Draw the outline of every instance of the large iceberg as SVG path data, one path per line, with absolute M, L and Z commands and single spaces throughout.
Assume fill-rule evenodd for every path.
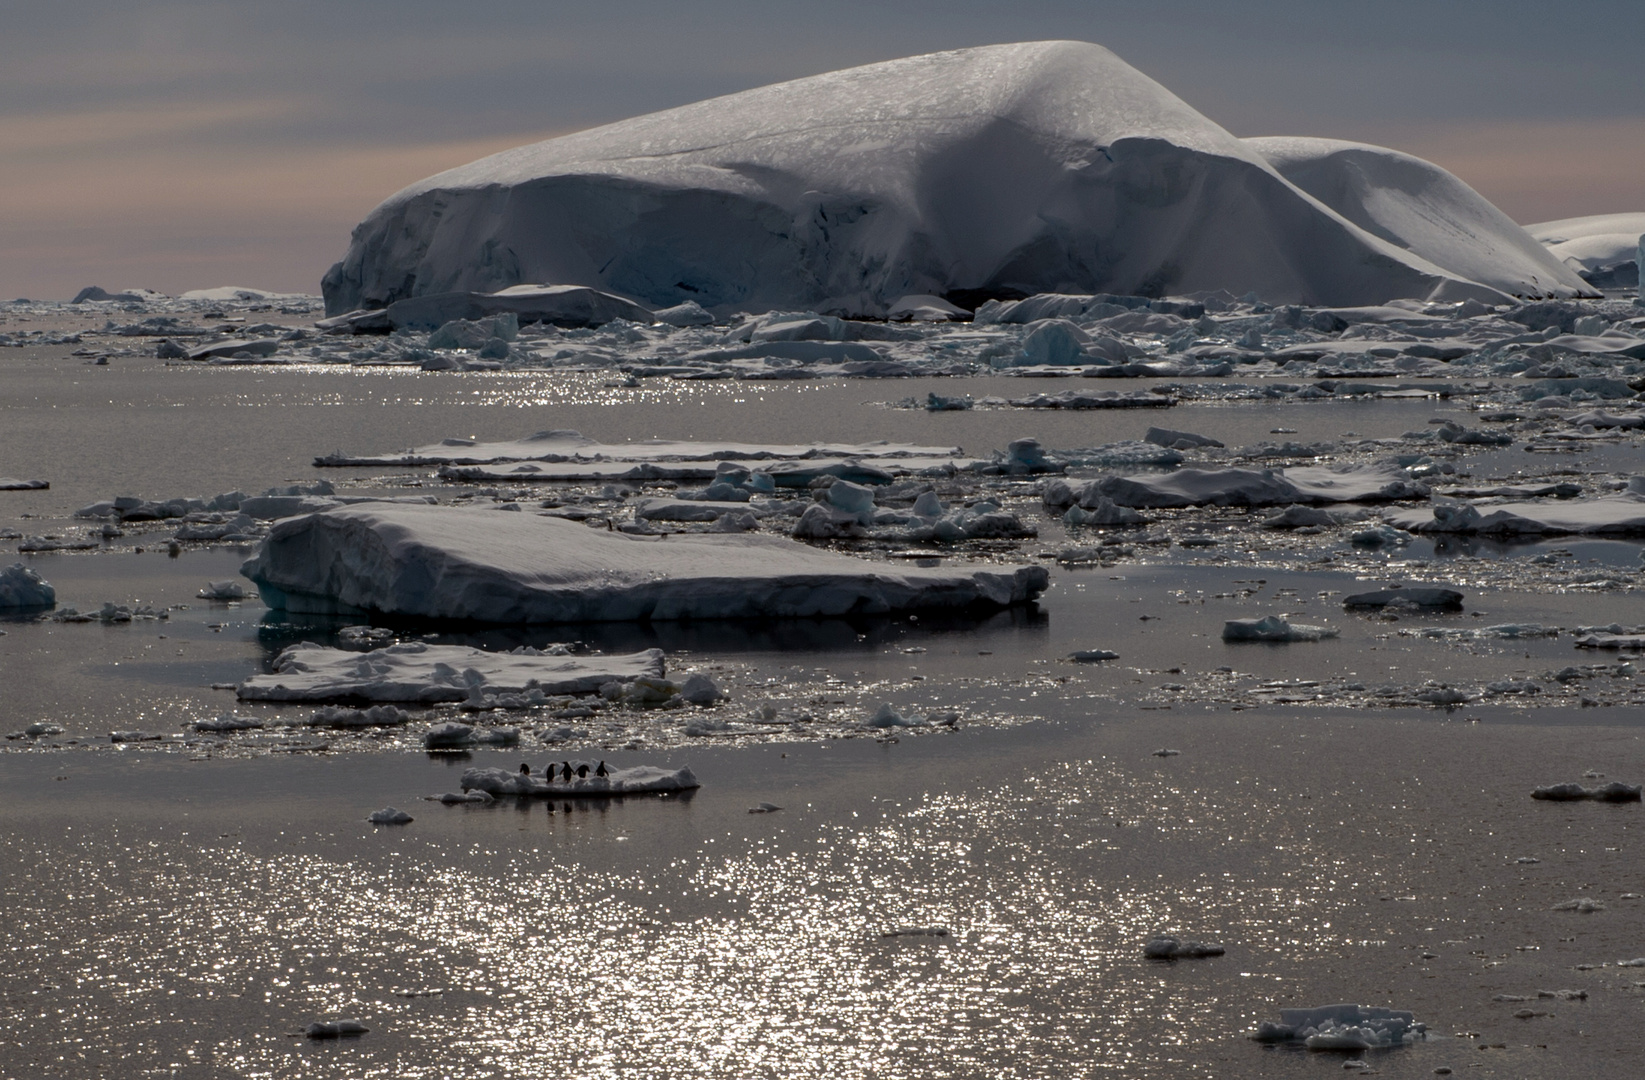
M 818 550 L 799 542 L 769 536 L 710 534 L 648 538 L 601 530 L 555 517 L 420 505 L 375 503 L 347 506 L 280 522 L 272 528 L 259 553 L 242 567 L 271 608 L 305 612 L 368 612 L 405 618 L 515 624 L 649 620 L 848 616 L 943 608 L 1003 607 L 1030 601 L 1046 588 L 1048 576 L 1043 566 L 907 568 Z
M 445 293 L 486 293 L 534 283 L 576 284 L 627 296 L 655 308 L 689 301 L 724 309 L 796 308 L 882 315 L 905 295 L 1018 296 L 1044 292 L 1153 295 L 1224 289 L 1277 302 L 1334 305 L 1379 303 L 1395 297 L 1502 302 L 1505 290 L 1539 296 L 1549 285 L 1500 272 L 1494 287 L 1441 267 L 1417 252 L 1431 246 L 1406 233 L 1397 244 L 1364 229 L 1285 179 L 1262 155 L 1102 47 L 1070 40 L 986 46 L 908 58 L 763 87 L 513 149 L 420 181 L 392 196 L 355 229 L 348 253 L 323 279 L 327 314 L 388 306 L 406 298 Z M 1458 253 L 1466 240 L 1453 236 L 1437 247 Z
M 1244 140 L 1292 183 L 1366 231 L 1455 274 L 1516 295 L 1568 296 L 1593 293 L 1587 283 L 1527 231 L 1456 176 L 1428 161 L 1385 147 L 1330 139 L 1302 137 L 1271 137 Z

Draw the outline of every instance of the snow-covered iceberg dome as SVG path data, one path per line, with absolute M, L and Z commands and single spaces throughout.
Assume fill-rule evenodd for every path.
M 1361 143 L 1309 137 L 1268 137 L 1242 140 L 1291 182 L 1364 230 L 1454 274 L 1518 296 L 1568 296 L 1593 293 L 1586 283 L 1528 232 L 1459 178 L 1431 162 L 1388 148 Z
M 1525 228 L 1537 240 L 1546 246 L 1550 253 L 1594 286 L 1601 288 L 1622 288 L 1638 285 L 1639 279 L 1637 251 L 1645 244 L 1645 213 L 1622 213 L 1559 220 L 1530 225 Z
M 1050 41 L 989 46 L 901 59 L 763 87 L 509 150 L 424 180 L 392 196 L 355 229 L 349 251 L 323 280 L 328 314 L 381 307 L 405 297 L 452 291 L 486 292 L 524 283 L 584 284 L 659 306 L 684 302 L 740 309 L 803 308 L 876 314 L 908 294 L 1116 293 L 1154 295 L 1223 289 L 1280 302 L 1357 306 L 1398 297 L 1504 300 L 1503 291 L 1542 293 L 1533 282 L 1505 291 L 1459 275 L 1352 223 L 1284 179 L 1260 154 L 1102 47 L 1082 42 Z

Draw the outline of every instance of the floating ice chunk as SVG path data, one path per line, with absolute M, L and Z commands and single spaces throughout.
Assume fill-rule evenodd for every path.
M 714 316 L 694 301 L 688 300 L 676 305 L 654 311 L 653 316 L 657 322 L 679 328 L 705 326 L 711 325 L 715 322 Z
M 1178 450 L 1205 448 L 1223 448 L 1225 444 L 1213 438 L 1188 432 L 1151 426 L 1147 429 L 1143 441 Z
M 385 807 L 370 814 L 368 818 L 369 822 L 375 825 L 386 825 L 407 824 L 414 820 L 410 814 L 402 810 L 392 807 Z
M 473 803 L 488 804 L 495 801 L 493 796 L 485 791 L 467 791 L 458 793 L 444 793 L 434 796 L 425 797 L 429 801 L 435 801 L 447 805 Z
M 1162 748 L 1151 752 L 1152 756 L 1162 757 L 1163 758 L 1176 756 L 1180 756 L 1180 751 L 1167 748 Z
M 1144 957 L 1151 959 L 1168 960 L 1202 958 L 1225 955 L 1226 950 L 1222 946 L 1191 941 L 1183 941 L 1173 936 L 1162 936 L 1151 939 L 1144 947 Z
M 56 605 L 56 590 L 32 568 L 22 563 L 17 563 L 0 570 L 0 610 L 11 609 L 48 608 Z
M 925 519 L 935 519 L 941 517 L 945 511 L 945 507 L 934 490 L 927 490 L 919 495 L 914 501 L 911 511 L 914 516 Z
M 637 766 L 626 769 L 608 770 L 608 775 L 603 777 L 594 774 L 569 780 L 562 779 L 551 781 L 535 773 L 530 775 L 499 768 L 470 768 L 462 774 L 460 784 L 464 791 L 482 791 L 494 796 L 515 795 L 557 797 L 606 797 L 625 794 L 684 791 L 701 787 L 690 767 L 670 770 L 649 766 Z
M 517 340 L 519 332 L 518 316 L 510 312 L 478 320 L 455 319 L 442 325 L 430 333 L 427 344 L 430 349 L 479 349 L 495 338 L 507 342 Z
M 215 718 L 196 721 L 191 725 L 194 730 L 201 732 L 231 732 L 263 728 L 263 722 L 254 718 L 240 717 L 225 713 Z
M 349 1036 L 358 1036 L 367 1033 L 371 1030 L 356 1020 L 344 1019 L 340 1020 L 311 1023 L 305 1031 L 307 1037 L 313 1039 L 334 1039 Z
M 273 608 L 302 611 L 369 611 L 420 618 L 513 623 L 861 615 L 930 608 L 1002 607 L 1029 601 L 1047 587 L 1045 567 L 890 567 L 759 534 L 674 536 L 663 542 L 593 529 L 558 518 L 416 505 L 373 503 L 351 506 L 276 524 L 257 556 L 242 569 Z
M 423 736 L 424 747 L 431 749 L 455 748 L 470 745 L 474 731 L 471 725 L 454 722 L 445 722 L 431 727 Z
M 782 810 L 782 807 L 768 802 L 762 802 L 756 806 L 748 809 L 749 814 L 761 814 L 777 812 Z
M 1256 1041 L 1275 1043 L 1300 1042 L 1312 1050 L 1359 1050 L 1406 1045 L 1426 1038 L 1426 1025 L 1416 1022 L 1411 1012 L 1347 1004 L 1341 1004 L 1309 1009 L 1282 1009 L 1280 1022 L 1264 1021 L 1248 1036 Z
M 1292 505 L 1281 512 L 1264 519 L 1261 523 L 1263 527 L 1275 529 L 1294 529 L 1308 527 L 1329 527 L 1337 524 L 1337 519 L 1325 510 L 1310 506 Z
M 950 928 L 939 926 L 898 926 L 882 932 L 880 936 L 884 939 L 906 937 L 922 937 L 945 938 L 952 936 Z
M 209 582 L 196 596 L 203 599 L 226 601 L 241 600 L 246 599 L 245 588 L 237 582 L 230 580 Z
M 892 322 L 933 322 L 962 321 L 970 318 L 970 313 L 938 296 L 927 294 L 913 294 L 900 297 L 888 307 L 886 317 Z
M 47 490 L 50 486 L 49 481 L 34 479 L 21 479 L 9 477 L 0 477 L 0 491 L 31 490 Z
M 57 725 L 44 722 L 35 722 L 24 729 L 24 735 L 34 738 L 59 734 L 63 733 L 64 729 Z
M 1099 649 L 1091 649 L 1087 650 L 1077 650 L 1069 654 L 1068 659 L 1078 663 L 1090 663 L 1118 659 L 1120 654 L 1109 650 Z
M 1345 608 L 1379 609 L 1392 605 L 1427 609 L 1460 610 L 1463 605 L 1463 594 L 1455 590 L 1440 588 L 1421 588 L 1403 587 L 1356 594 L 1345 597 L 1342 603 Z
M 1551 910 L 1558 911 L 1568 911 L 1585 914 L 1591 914 L 1606 910 L 1606 904 L 1589 897 L 1579 897 L 1556 904 Z
M 1144 508 L 1178 508 L 1194 506 L 1252 506 L 1394 500 L 1427 497 L 1428 488 L 1405 477 L 1400 470 L 1387 466 L 1306 467 L 1285 470 L 1209 469 L 1189 468 L 1161 476 L 1109 477 L 1087 483 L 1079 494 L 1081 503 L 1102 494 L 1125 506 Z
M 899 727 L 920 727 L 929 725 L 927 719 L 913 714 L 903 715 L 888 703 L 882 705 L 866 723 L 868 727 L 885 729 Z
M 874 493 L 872 489 L 843 480 L 839 480 L 830 486 L 826 492 L 829 503 L 835 508 L 843 512 L 857 515 L 860 521 L 872 513 L 874 506 Z
M 473 687 L 482 686 L 493 693 L 524 693 L 534 690 L 542 694 L 591 693 L 610 680 L 663 676 L 665 659 L 659 649 L 623 656 L 569 656 L 535 651 L 500 653 L 465 647 L 406 642 L 367 652 L 328 648 L 306 642 L 288 647 L 274 659 L 272 673 L 251 676 L 236 689 L 242 700 L 324 701 L 353 699 L 380 702 L 417 702 L 464 701 Z
M 1605 802 L 1641 802 L 1645 786 L 1613 782 L 1594 788 L 1588 788 L 1578 783 L 1570 782 L 1537 787 L 1531 793 L 1533 799 L 1555 801 L 1566 801 L 1589 800 Z
M 714 680 L 706 675 L 698 673 L 689 676 L 679 688 L 678 694 L 689 703 L 701 706 L 708 706 L 727 696 Z
M 1464 704 L 1472 700 L 1469 694 L 1456 688 L 1441 686 L 1421 690 L 1412 695 L 1417 701 L 1427 704 L 1439 706 L 1451 706 Z
M 1400 547 L 1410 544 L 1414 538 L 1408 533 L 1380 523 L 1371 527 L 1353 532 L 1349 539 L 1352 544 L 1363 547 Z
M 975 404 L 973 398 L 968 395 L 961 397 L 946 397 L 931 391 L 928 395 L 924 408 L 929 412 L 962 411 L 971 410 Z
M 383 726 L 402 726 L 410 721 L 410 713 L 391 705 L 380 705 L 362 709 L 327 706 L 313 712 L 305 726 L 346 729 Z
M 1480 508 L 1464 504 L 1438 504 L 1429 509 L 1396 512 L 1390 519 L 1395 526 L 1412 532 L 1496 535 L 1545 535 L 1576 534 L 1625 536 L 1645 534 L 1645 499 L 1631 493 L 1617 497 L 1568 501 L 1557 503 L 1503 503 Z
M 1222 633 L 1222 640 L 1226 642 L 1238 642 L 1247 641 L 1280 643 L 1299 642 L 1314 642 L 1338 636 L 1339 631 L 1333 628 L 1290 623 L 1281 616 L 1271 615 L 1260 619 L 1227 620 Z
M 908 458 L 952 458 L 960 456 L 960 448 L 877 442 L 854 444 L 835 443 L 787 444 L 720 442 L 695 442 L 658 439 L 619 444 L 605 444 L 568 429 L 545 430 L 517 440 L 483 443 L 470 439 L 452 438 L 433 444 L 381 455 L 348 455 L 340 452 L 315 459 L 316 466 L 382 466 L 479 465 L 524 462 L 606 461 L 640 463 L 805 460 L 823 458 L 899 459 Z

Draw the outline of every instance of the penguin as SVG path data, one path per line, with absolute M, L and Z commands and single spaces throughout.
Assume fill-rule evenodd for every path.
M 570 782 L 573 777 L 573 770 L 569 762 L 562 761 L 562 765 L 563 777 L 566 782 Z
M 522 762 L 519 768 L 519 773 L 524 776 L 531 776 L 531 769 L 528 763 Z
M 579 765 L 577 769 L 577 774 L 579 778 L 586 778 L 589 772 L 589 768 L 585 763 Z
M 608 770 L 603 760 L 601 760 L 596 770 L 596 776 L 603 778 L 608 776 L 609 774 Z

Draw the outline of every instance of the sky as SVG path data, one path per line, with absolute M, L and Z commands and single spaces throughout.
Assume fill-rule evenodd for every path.
M 1316 135 L 1389 145 L 1446 166 L 1520 222 L 1645 209 L 1645 25 L 1635 0 L 1478 0 L 1130 0 L 878 0 L 737 0 L 561 2 L 534 0 L 6 0 L 0 52 L 0 297 L 67 298 L 86 285 L 171 292 L 228 284 L 313 294 L 326 268 L 344 254 L 351 229 L 381 200 L 418 179 L 511 146 L 751 87 L 900 56 L 998 42 L 1064 38 L 1102 43 L 1236 135 Z

